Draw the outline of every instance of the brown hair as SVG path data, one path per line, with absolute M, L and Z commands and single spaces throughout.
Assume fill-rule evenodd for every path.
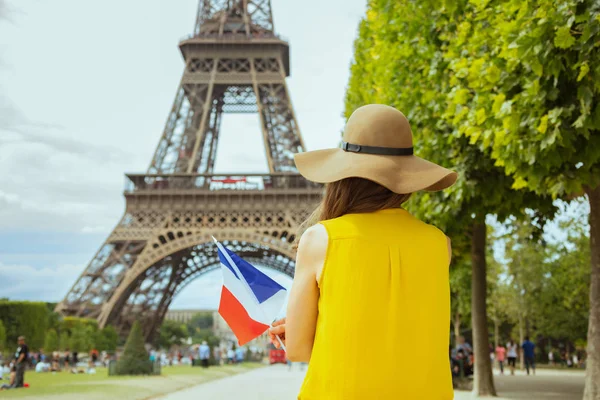
M 321 221 L 336 218 L 346 214 L 359 213 L 368 213 L 391 208 L 400 208 L 402 204 L 410 198 L 410 194 L 398 194 L 375 182 L 367 179 L 355 177 L 351 177 L 326 184 L 324 195 L 320 204 L 304 222 L 300 225 L 295 242 L 295 248 L 305 230 Z

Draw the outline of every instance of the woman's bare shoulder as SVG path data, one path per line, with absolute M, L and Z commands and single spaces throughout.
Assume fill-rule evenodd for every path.
M 322 265 L 327 253 L 328 241 L 328 234 L 326 228 L 321 224 L 317 224 L 307 229 L 301 237 L 298 246 L 298 258 L 302 260 L 309 265 L 317 266 Z

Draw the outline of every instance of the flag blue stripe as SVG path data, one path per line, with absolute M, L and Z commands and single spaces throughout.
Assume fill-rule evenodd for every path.
M 287 290 L 275 281 L 252 265 L 238 256 L 237 254 L 223 246 L 231 259 L 234 262 L 254 293 L 260 304 L 267 300 L 280 291 Z M 229 269 L 230 269 L 236 278 L 240 279 L 234 268 L 230 264 L 227 258 L 222 253 L 220 248 L 218 251 L 219 258 L 222 264 Z

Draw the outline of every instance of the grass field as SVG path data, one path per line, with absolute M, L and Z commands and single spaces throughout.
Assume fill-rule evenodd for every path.
M 163 367 L 161 376 L 145 377 L 108 377 L 106 368 L 99 368 L 96 374 L 71 374 L 66 372 L 52 373 L 38 373 L 27 371 L 24 382 L 28 382 L 31 387 L 0 392 L 0 399 L 54 399 L 69 400 L 80 399 L 85 395 L 85 400 L 105 399 L 111 397 L 132 400 L 150 399 L 165 394 L 211 380 L 230 376 L 263 366 L 263 364 L 255 363 L 246 363 L 248 364 L 206 368 L 183 366 Z

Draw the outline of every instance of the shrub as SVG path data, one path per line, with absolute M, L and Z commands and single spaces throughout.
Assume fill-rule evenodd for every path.
M 153 370 L 153 366 L 149 359 L 149 355 L 144 346 L 144 339 L 139 322 L 136 321 L 133 325 L 125 346 L 123 354 L 117 363 L 116 370 L 116 375 L 147 375 L 151 374 Z

